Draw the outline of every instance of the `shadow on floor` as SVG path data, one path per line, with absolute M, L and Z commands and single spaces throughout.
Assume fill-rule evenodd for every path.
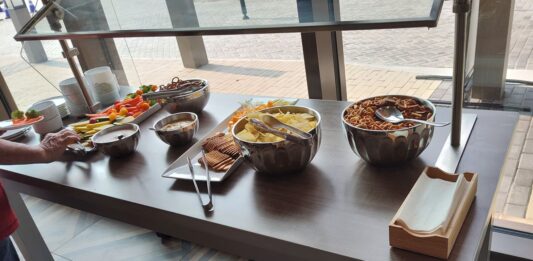
M 273 78 L 281 77 L 286 72 L 276 70 L 264 69 L 244 67 L 225 65 L 215 64 L 208 64 L 200 67 L 198 70 L 202 70 L 218 72 L 232 74 L 252 76 L 257 76 Z

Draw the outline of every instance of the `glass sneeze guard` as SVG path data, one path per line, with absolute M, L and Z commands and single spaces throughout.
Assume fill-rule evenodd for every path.
M 226 0 L 218 1 L 196 0 L 171 1 L 157 0 L 144 1 L 136 0 L 70 0 L 66 1 L 49 1 L 23 28 L 14 38 L 19 41 L 35 40 L 105 38 L 128 37 L 213 35 L 305 32 L 379 29 L 417 27 L 436 27 L 444 0 L 327 0 L 327 9 L 323 11 L 318 7 L 312 5 L 319 0 L 279 0 L 269 1 L 249 0 L 239 2 Z M 344 14 L 343 10 L 352 10 Z M 376 1 L 383 2 L 376 6 Z

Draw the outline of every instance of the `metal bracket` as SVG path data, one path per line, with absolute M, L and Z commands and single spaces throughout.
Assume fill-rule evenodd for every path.
M 72 58 L 79 55 L 80 54 L 78 49 L 74 47 L 72 48 L 68 48 L 67 53 L 63 52 L 62 51 L 63 58 L 68 59 L 68 58 Z

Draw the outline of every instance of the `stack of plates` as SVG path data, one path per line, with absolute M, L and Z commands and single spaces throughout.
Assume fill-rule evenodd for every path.
M 22 128 L 13 130 L 6 131 L 4 134 L 0 135 L 0 139 L 6 139 L 4 140 L 14 141 L 19 139 L 25 136 L 25 134 L 32 128 L 30 127 L 26 127 Z
M 53 97 L 43 100 L 45 101 L 50 100 L 48 101 L 53 101 L 59 111 L 61 118 L 63 118 L 67 117 L 70 113 L 68 109 L 66 104 L 65 99 L 63 96 L 55 96 L 57 97 Z

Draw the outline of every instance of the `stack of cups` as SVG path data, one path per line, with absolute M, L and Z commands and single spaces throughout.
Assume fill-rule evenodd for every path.
M 87 71 L 84 74 L 92 90 L 93 96 L 96 100 L 102 104 L 102 106 L 107 106 L 111 105 L 116 101 L 120 99 L 119 92 L 119 87 L 117 79 L 108 66 L 102 67 L 97 67 Z
M 62 81 L 59 84 L 60 89 L 65 99 L 66 106 L 70 112 L 70 115 L 77 117 L 82 116 L 90 112 L 89 107 L 85 99 L 81 89 L 78 83 L 75 78 L 69 78 Z
M 43 120 L 33 125 L 35 132 L 42 135 L 60 130 L 64 126 L 58 109 L 53 101 L 47 101 L 42 101 L 34 104 L 29 108 L 40 112 L 44 116 Z

